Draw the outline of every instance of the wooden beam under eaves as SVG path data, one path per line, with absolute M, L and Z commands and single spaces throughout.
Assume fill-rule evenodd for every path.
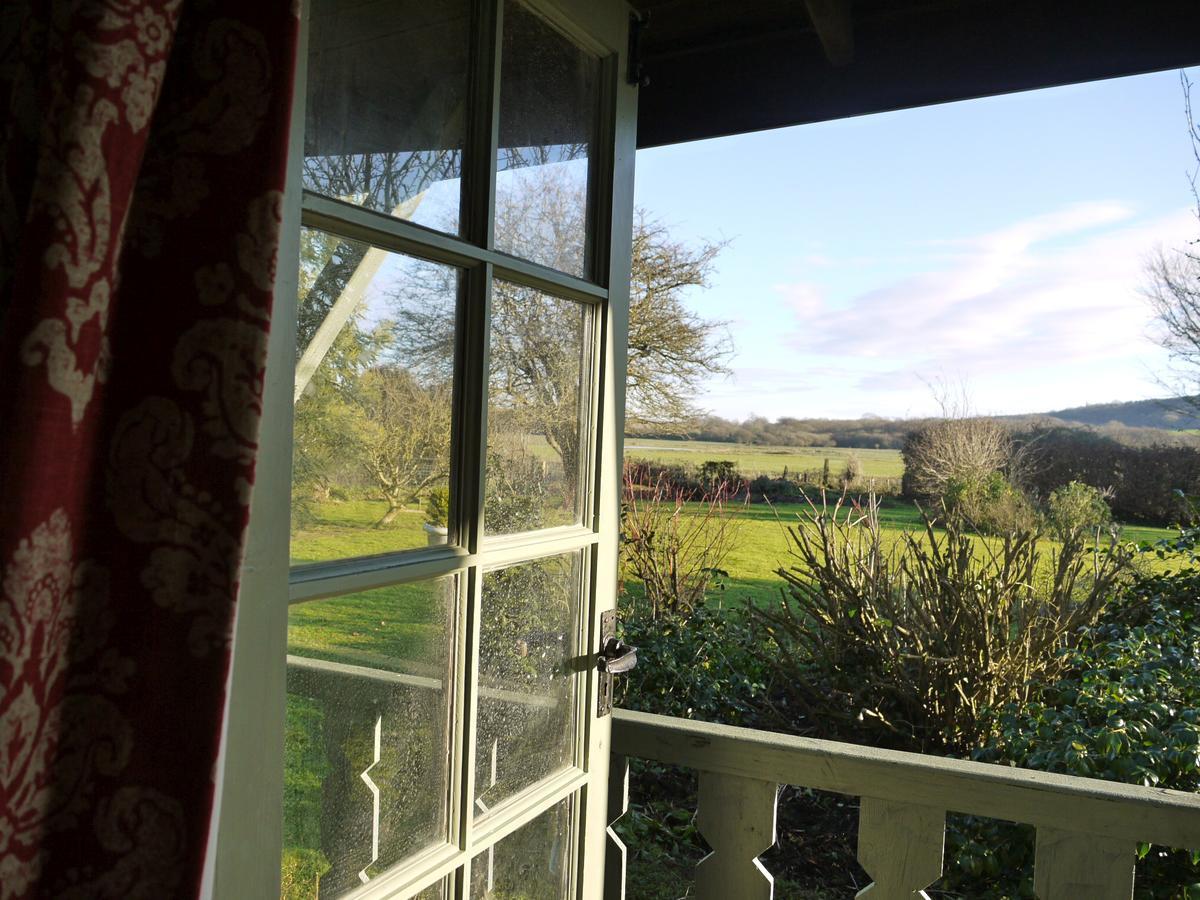
M 854 40 L 851 10 L 851 0 L 805 0 L 807 11 L 829 62 L 835 66 L 845 66 L 854 60 Z

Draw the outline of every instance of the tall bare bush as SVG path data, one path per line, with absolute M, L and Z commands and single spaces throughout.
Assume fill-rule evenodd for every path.
M 994 419 L 982 417 L 938 419 L 910 434 L 903 449 L 906 485 L 913 495 L 942 498 L 953 485 L 983 483 L 993 472 L 1006 470 L 1013 457 L 1013 442 L 1009 430 Z
M 984 738 L 983 709 L 1028 700 L 1034 683 L 1051 681 L 1063 672 L 1063 652 L 1083 626 L 1093 621 L 1128 569 L 1129 555 L 1119 545 L 1095 549 L 1081 531 L 1068 536 L 1061 549 L 1051 549 L 1035 531 L 1017 532 L 990 541 L 968 534 L 951 516 L 943 533 L 926 518 L 924 529 L 885 543 L 874 498 L 862 506 L 822 500 L 809 506 L 798 525 L 789 529 L 794 565 L 777 571 L 787 582 L 785 599 L 775 607 L 750 610 L 762 633 L 761 658 L 777 675 L 784 727 L 829 737 L 926 751 L 967 752 Z
M 621 564 L 624 578 L 636 578 L 641 582 L 652 615 L 686 615 L 703 603 L 708 590 L 726 574 L 722 567 L 737 538 L 736 506 L 745 504 L 746 498 L 726 481 L 718 481 L 702 492 L 693 492 L 675 486 L 666 473 L 660 471 L 649 484 L 639 483 L 639 467 L 625 466 L 624 482 Z

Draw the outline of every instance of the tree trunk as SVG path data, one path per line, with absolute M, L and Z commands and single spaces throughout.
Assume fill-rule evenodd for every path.
M 391 524 L 395 520 L 403 508 L 403 504 L 398 503 L 389 499 L 389 508 L 382 518 L 376 523 L 375 527 L 379 528 Z

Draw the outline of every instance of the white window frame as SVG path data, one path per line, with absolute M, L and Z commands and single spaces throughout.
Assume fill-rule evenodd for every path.
M 574 848 L 577 897 L 599 898 L 603 883 L 610 719 L 595 719 L 598 679 L 592 669 L 581 680 L 581 719 L 575 750 L 576 765 L 534 786 L 476 830 L 469 811 L 475 760 L 462 742 L 473 725 L 475 700 L 469 687 L 478 647 L 478 621 L 466 611 L 478 609 L 482 570 L 570 550 L 582 553 L 592 584 L 582 598 L 586 648 L 595 649 L 600 614 L 615 606 L 629 278 L 631 249 L 636 89 L 625 80 L 629 10 L 616 0 L 524 0 L 602 59 L 601 117 L 589 193 L 595 198 L 589 258 L 593 279 L 577 278 L 492 250 L 495 187 L 501 0 L 476 0 L 476 35 L 472 35 L 471 119 L 464 154 L 463 195 L 461 239 L 301 190 L 307 51 L 307 15 L 303 17 L 298 51 L 275 309 L 269 342 L 258 468 L 237 621 L 206 879 L 206 897 L 278 897 L 283 826 L 283 755 L 288 605 L 293 603 L 458 572 L 472 602 L 465 606 L 457 637 L 458 684 L 454 736 L 461 768 L 450 809 L 452 841 L 385 872 L 352 896 L 407 897 L 459 869 L 462 873 L 457 895 L 466 897 L 472 855 L 522 826 L 560 798 L 576 796 L 574 813 L 583 842 Z M 468 268 L 466 291 L 487 299 L 493 277 L 510 279 L 591 306 L 593 355 L 582 524 L 527 534 L 487 537 L 480 533 L 487 406 L 487 302 L 475 303 L 461 336 L 464 391 L 455 404 L 465 438 L 456 451 L 456 505 L 465 529 L 458 544 L 404 556 L 316 564 L 289 570 L 293 372 L 301 222 L 380 247 Z

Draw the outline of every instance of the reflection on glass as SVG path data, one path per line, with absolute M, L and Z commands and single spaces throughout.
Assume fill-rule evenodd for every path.
M 472 859 L 470 897 L 474 900 L 558 900 L 569 895 L 570 874 L 571 802 L 569 797 Z
M 448 878 L 428 888 L 415 896 L 414 900 L 447 900 L 451 895 L 450 879 Z
M 469 0 L 440 0 L 435 4 L 402 0 L 312 0 L 303 179 L 308 190 L 453 233 L 458 231 L 460 178 L 465 128 L 470 22 Z
M 485 522 L 487 533 L 506 534 L 580 522 L 580 499 L 584 458 L 583 445 L 586 381 L 590 361 L 589 314 L 586 306 L 513 283 L 496 279 L 493 288 L 493 307 L 491 324 Z
M 589 234 L 588 157 L 594 144 L 598 107 L 599 59 L 581 49 L 540 15 L 520 3 L 508 0 L 504 11 L 495 232 L 496 249 L 578 276 L 588 275 L 587 240 Z
M 284 896 L 297 899 L 334 897 L 348 892 L 414 853 L 447 840 L 448 816 L 453 627 L 458 581 L 450 577 L 295 605 L 289 611 L 283 872 Z
M 446 542 L 448 522 L 452 393 L 459 269 L 392 253 L 308 228 L 302 229 L 296 358 L 291 550 L 293 563 L 365 556 Z
M 478 732 L 476 749 L 475 814 L 481 817 L 517 792 L 572 763 L 575 728 L 574 698 L 576 677 L 570 664 L 576 652 L 580 602 L 580 554 L 574 553 L 515 565 L 485 573 L 482 588 L 479 667 Z

